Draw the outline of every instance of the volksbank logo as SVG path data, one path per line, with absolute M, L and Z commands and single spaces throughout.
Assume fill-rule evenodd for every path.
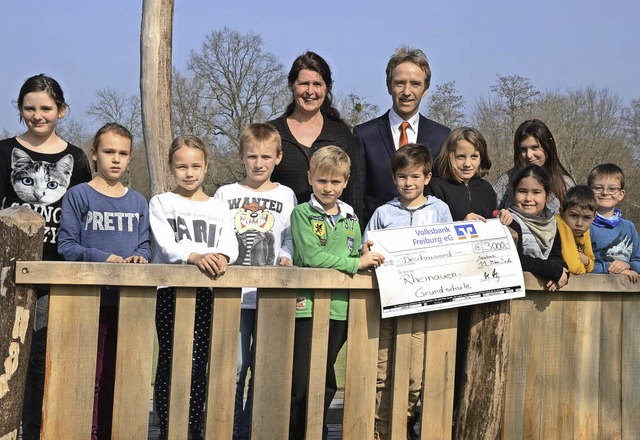
M 473 224 L 462 224 L 460 225 L 454 225 L 455 230 L 459 240 L 464 240 L 470 238 L 478 238 L 477 232 Z

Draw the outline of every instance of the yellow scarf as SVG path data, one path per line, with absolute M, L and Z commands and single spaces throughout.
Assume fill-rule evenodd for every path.
M 556 216 L 558 230 L 560 235 L 562 256 L 568 267 L 571 274 L 583 274 L 591 272 L 594 267 L 594 262 L 595 258 L 593 253 L 589 230 L 586 231 L 582 237 L 575 237 L 571 229 L 562 218 L 558 213 Z M 578 252 L 581 251 L 589 259 L 589 263 L 585 266 L 581 261 Z

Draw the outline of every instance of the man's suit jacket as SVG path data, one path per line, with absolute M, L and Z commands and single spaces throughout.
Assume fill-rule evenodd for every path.
M 396 151 L 389 122 L 389 111 L 383 115 L 370 121 L 359 125 L 354 128 L 354 134 L 358 156 L 359 175 L 364 201 L 364 212 L 361 226 L 365 227 L 374 211 L 380 206 L 399 195 L 393 182 L 391 167 L 391 160 Z M 450 129 L 438 123 L 420 115 L 417 138 L 417 143 L 422 144 L 430 148 L 434 161 Z

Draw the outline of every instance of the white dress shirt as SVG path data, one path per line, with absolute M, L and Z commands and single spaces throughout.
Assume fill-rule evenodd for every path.
M 400 124 L 404 121 L 392 108 L 389 113 L 389 119 L 394 144 L 397 151 L 398 147 L 400 135 Z M 406 131 L 407 131 L 408 143 L 417 143 L 417 137 L 420 114 L 417 111 L 416 114 L 406 121 L 410 124 Z

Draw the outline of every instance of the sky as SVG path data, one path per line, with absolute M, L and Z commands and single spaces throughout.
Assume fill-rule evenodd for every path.
M 566 90 L 586 86 L 606 87 L 620 96 L 624 104 L 640 95 L 640 3 L 630 0 L 595 1 L 545 0 L 523 2 L 502 0 L 473 1 L 469 0 L 390 2 L 355 0 L 308 2 L 285 0 L 278 2 L 255 1 L 223 2 L 196 0 L 175 0 L 173 42 L 173 65 L 184 71 L 191 51 L 199 49 L 207 33 L 226 27 L 244 33 L 252 32 L 262 35 L 263 49 L 276 55 L 287 71 L 295 57 L 307 50 L 314 50 L 328 61 L 333 71 L 335 93 L 344 96 L 353 92 L 386 111 L 391 102 L 385 86 L 385 66 L 394 49 L 402 44 L 417 47 L 427 53 L 433 74 L 431 88 L 454 80 L 470 111 L 478 97 L 486 96 L 497 75 L 517 74 L 526 77 L 540 90 Z M 15 135 L 25 129 L 19 124 L 15 102 L 24 79 L 38 73 L 46 73 L 59 81 L 70 104 L 70 117 L 92 123 L 86 112 L 98 89 L 110 87 L 132 95 L 139 92 L 139 42 L 142 2 L 133 0 L 32 1 L 0 0 L 3 36 L 0 45 L 0 127 Z

